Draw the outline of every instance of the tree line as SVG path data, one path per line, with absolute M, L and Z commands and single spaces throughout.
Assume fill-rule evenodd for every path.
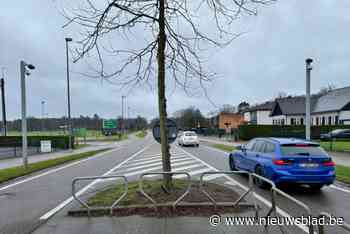
M 64 131 L 68 125 L 68 118 L 64 116 L 60 118 L 45 118 L 27 117 L 27 127 L 28 131 L 55 131 L 60 130 Z M 71 119 L 73 128 L 85 128 L 91 130 L 101 130 L 102 126 L 103 118 L 102 118 L 96 114 L 91 117 L 82 115 Z M 121 117 L 115 118 L 118 119 L 118 123 L 122 123 L 126 129 L 134 130 L 138 130 L 147 128 L 147 120 L 143 117 L 139 116 L 135 118 L 122 119 Z M 8 131 L 21 131 L 21 119 L 16 119 L 11 121 L 7 121 L 7 127 Z M 2 123 L 1 127 L 4 125 Z

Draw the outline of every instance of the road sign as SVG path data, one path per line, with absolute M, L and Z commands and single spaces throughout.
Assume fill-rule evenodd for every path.
M 117 128 L 117 120 L 115 119 L 110 119 L 108 120 L 103 120 L 103 129 L 113 129 Z
M 43 153 L 48 153 L 52 151 L 51 145 L 51 141 L 49 140 L 45 141 L 40 141 L 41 151 Z
M 168 141 L 169 143 L 173 143 L 177 137 L 178 130 L 176 124 L 173 120 L 167 119 L 166 124 L 168 132 Z M 154 139 L 159 143 L 161 143 L 160 136 L 160 124 L 159 120 L 157 120 L 154 126 L 152 131 Z
M 74 136 L 79 137 L 86 137 L 87 135 L 87 129 L 85 128 L 77 128 L 79 129 L 74 129 L 73 134 L 74 132 Z

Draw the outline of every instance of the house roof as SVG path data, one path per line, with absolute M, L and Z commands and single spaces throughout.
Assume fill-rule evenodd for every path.
M 286 115 L 294 115 L 305 114 L 305 96 L 294 96 L 296 97 L 291 97 L 279 98 L 275 100 L 273 109 L 271 115 L 272 116 L 281 114 Z M 318 98 L 318 96 L 314 95 L 312 96 L 311 97 L 311 109 L 312 111 L 316 103 Z M 282 112 L 280 113 L 275 113 L 278 108 Z
M 320 97 L 314 107 L 312 112 L 317 113 L 321 112 L 334 111 L 338 111 L 345 107 L 346 105 L 350 103 L 350 85 L 349 87 L 339 88 L 341 89 L 336 89 Z
M 245 112 L 250 112 L 254 111 L 263 110 L 261 111 L 266 110 L 271 111 L 273 108 L 275 102 L 273 101 L 268 101 L 266 102 L 265 102 L 261 104 L 255 105 L 245 110 Z

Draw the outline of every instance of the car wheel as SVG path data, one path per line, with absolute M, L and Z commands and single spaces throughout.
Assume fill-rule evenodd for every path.
M 234 159 L 232 154 L 230 154 L 229 157 L 229 165 L 231 170 L 233 171 L 237 171 L 237 169 L 235 165 Z
M 321 189 L 323 189 L 321 188 L 325 185 L 321 184 L 310 184 L 309 186 L 312 190 L 317 191 Z
M 199 147 L 199 144 L 196 144 L 196 147 Z
M 266 182 L 260 179 L 255 177 L 254 179 L 254 183 L 260 188 L 265 189 L 269 187 L 269 184 Z M 255 174 L 259 175 L 260 176 L 265 177 L 263 169 L 261 166 L 257 166 L 255 170 Z

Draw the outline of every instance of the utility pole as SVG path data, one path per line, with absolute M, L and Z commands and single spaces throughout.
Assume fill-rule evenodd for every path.
M 6 136 L 7 134 L 7 127 L 6 114 L 5 97 L 5 90 L 4 73 L 4 68 L 2 68 L 2 77 L 0 81 L 2 97 L 2 111 L 3 127 L 3 135 Z
M 306 140 L 310 140 L 311 138 L 311 119 L 310 94 L 310 88 L 311 72 L 312 68 L 311 63 L 314 61 L 310 58 L 308 58 L 305 60 L 306 64 L 306 104 L 306 113 L 305 128 Z
M 70 87 L 69 70 L 69 58 L 68 47 L 68 43 L 72 41 L 72 38 L 65 38 L 66 44 L 66 67 L 67 85 L 67 97 L 68 115 L 68 119 L 69 137 L 69 149 L 71 150 L 73 149 L 72 138 L 73 132 L 72 127 L 71 116 L 71 112 L 70 95 Z
M 44 129 L 44 114 L 45 116 L 44 108 L 45 102 L 43 99 L 41 102 L 41 130 L 43 133 Z
M 20 61 L 20 68 L 21 88 L 21 99 L 22 119 L 22 156 L 24 168 L 27 169 L 28 165 L 27 152 L 27 128 L 26 109 L 26 90 L 25 81 L 26 75 L 30 75 L 29 71 L 25 68 L 28 68 L 32 70 L 36 68 L 34 66 L 30 64 L 26 64 L 24 61 Z
M 124 124 L 125 124 L 124 119 L 124 99 L 127 97 L 123 95 L 122 98 L 122 126 L 121 124 L 122 128 L 123 129 L 121 129 L 124 134 L 124 132 L 125 127 Z

